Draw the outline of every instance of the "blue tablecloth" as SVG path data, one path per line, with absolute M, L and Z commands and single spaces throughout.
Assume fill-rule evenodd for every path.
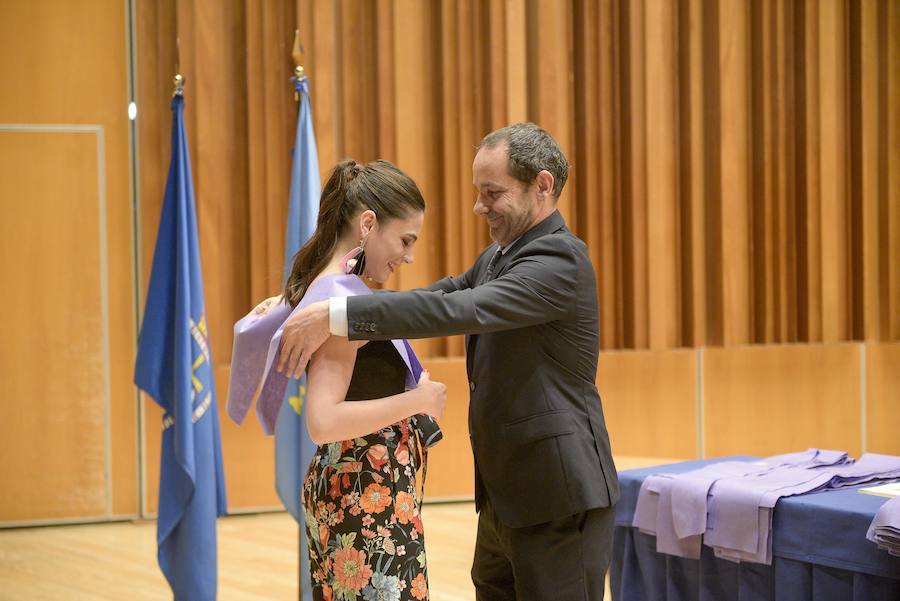
M 611 577 L 613 600 L 622 601 L 900 601 L 900 558 L 892 557 L 865 538 L 868 527 L 885 498 L 858 493 L 854 488 L 783 498 L 776 505 L 773 518 L 773 565 L 734 563 L 716 558 L 709 547 L 703 546 L 700 561 L 656 553 L 656 537 L 641 533 L 631 526 L 639 490 L 644 478 L 653 473 L 680 473 L 722 460 L 750 460 L 754 457 L 739 456 L 674 464 L 619 472 L 621 499 L 618 503 Z

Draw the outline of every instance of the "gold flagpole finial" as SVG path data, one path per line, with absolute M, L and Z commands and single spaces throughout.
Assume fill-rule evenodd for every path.
M 307 75 L 306 74 L 305 70 L 301 63 L 303 62 L 303 54 L 304 54 L 300 40 L 300 33 L 298 28 L 295 32 L 292 54 L 295 63 L 294 76 L 298 81 Z M 295 96 L 295 101 L 299 101 L 299 94 L 295 91 L 294 98 Z
M 183 89 L 186 82 L 185 78 L 179 73 L 175 75 L 173 79 L 174 89 L 173 96 L 179 95 L 183 95 Z
M 304 54 L 300 40 L 300 34 L 299 30 L 295 30 L 295 36 L 293 45 L 292 54 L 295 64 L 295 76 L 300 77 L 305 76 L 305 70 L 301 63 L 303 62 L 303 54 Z
M 175 68 L 176 74 L 173 80 L 174 89 L 173 93 L 173 97 L 177 95 L 183 95 L 183 89 L 186 82 L 185 78 L 180 74 L 180 39 L 176 36 L 176 61 Z

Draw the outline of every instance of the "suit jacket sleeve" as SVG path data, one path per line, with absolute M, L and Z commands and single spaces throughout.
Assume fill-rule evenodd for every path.
M 570 240 L 560 235 L 547 235 L 534 240 L 518 251 L 502 275 L 477 287 L 472 285 L 487 259 L 484 254 L 464 276 L 446 278 L 425 289 L 382 295 L 359 296 L 348 298 L 347 308 L 350 339 L 380 340 L 398 338 L 424 338 L 463 334 L 476 334 L 541 324 L 565 317 L 574 309 L 575 291 L 580 265 L 577 252 Z
M 460 276 L 449 276 L 442 279 L 421 290 L 450 293 L 460 290 L 464 290 L 472 287 L 471 283 L 474 266 Z

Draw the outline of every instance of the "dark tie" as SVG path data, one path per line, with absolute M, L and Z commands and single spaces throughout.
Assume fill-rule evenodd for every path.
M 492 278 L 495 265 L 499 259 L 503 255 L 499 248 L 494 254 L 489 263 L 484 278 L 484 282 L 490 281 Z

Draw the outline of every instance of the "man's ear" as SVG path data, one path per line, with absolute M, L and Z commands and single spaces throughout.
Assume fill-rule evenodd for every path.
M 544 196 L 553 197 L 554 181 L 553 175 L 548 170 L 541 170 L 537 175 L 535 179 L 535 183 L 537 186 L 537 191 L 540 196 Z

